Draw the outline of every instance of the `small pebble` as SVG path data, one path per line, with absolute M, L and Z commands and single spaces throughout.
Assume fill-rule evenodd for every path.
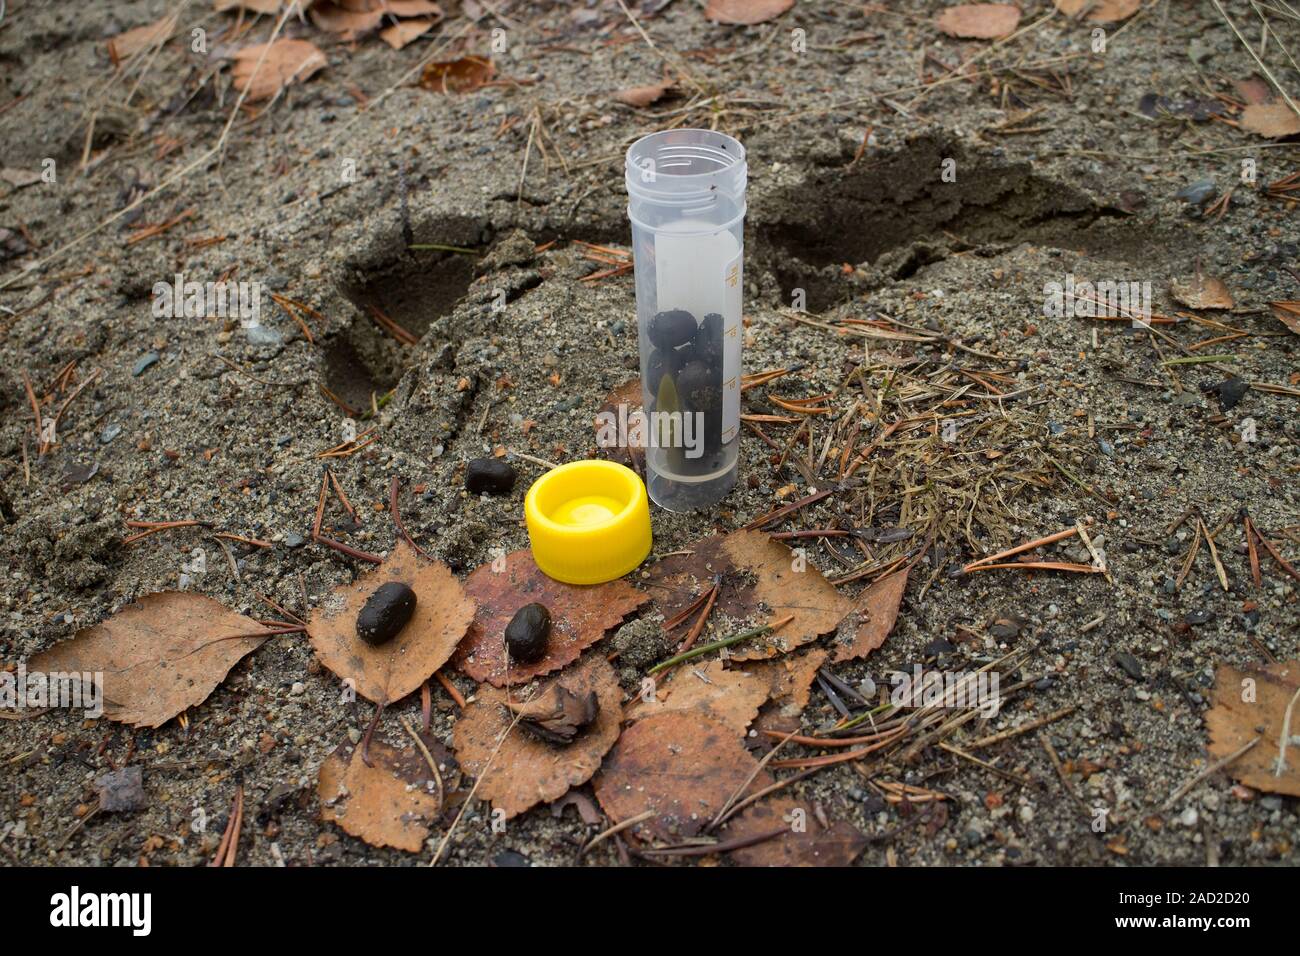
M 132 373 L 134 377 L 138 377 L 160 360 L 160 354 L 154 350 L 140 357 L 134 365 Z
M 250 345 L 259 346 L 278 346 L 283 344 L 283 336 L 274 327 L 259 325 L 245 329 L 246 339 Z
M 1115 662 L 1133 679 L 1137 681 L 1144 681 L 1144 676 L 1142 666 L 1139 660 L 1130 653 L 1125 651 L 1121 651 L 1115 655 Z
M 1175 198 L 1180 199 L 1191 205 L 1202 206 L 1217 194 L 1217 187 L 1213 179 L 1201 179 L 1187 186 L 1175 193 Z

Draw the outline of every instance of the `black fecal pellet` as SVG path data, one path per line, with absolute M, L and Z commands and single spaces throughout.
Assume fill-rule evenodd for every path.
M 512 466 L 503 459 L 491 458 L 479 458 L 468 461 L 465 478 L 465 487 L 470 493 L 508 494 L 514 486 L 516 475 Z
M 646 381 L 651 395 L 657 395 L 660 383 L 665 375 L 675 375 L 680 368 L 682 364 L 680 351 L 666 350 L 656 348 L 650 352 L 646 365 Z
M 686 408 L 690 411 L 713 411 L 721 407 L 720 369 L 711 369 L 702 362 L 695 361 L 686 365 L 676 376 L 676 386 Z
M 507 625 L 505 631 L 505 641 L 510 658 L 517 663 L 533 663 L 545 656 L 548 646 L 551 620 L 549 610 L 541 603 L 531 603 L 519 609 Z
M 654 345 L 662 349 L 670 349 L 690 342 L 695 336 L 697 329 L 697 323 L 693 315 L 685 310 L 676 309 L 657 313 L 648 323 L 647 336 Z
M 356 629 L 358 637 L 371 646 L 382 645 L 395 637 L 410 620 L 414 612 L 417 601 L 414 591 L 406 584 L 399 582 L 389 582 L 380 586 L 367 600 L 357 617 Z
M 701 323 L 694 339 L 695 353 L 702 361 L 720 366 L 723 358 L 723 344 L 724 322 L 723 315 L 716 313 L 710 313 L 705 316 Z

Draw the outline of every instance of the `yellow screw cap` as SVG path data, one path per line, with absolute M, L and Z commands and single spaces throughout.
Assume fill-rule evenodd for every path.
M 534 482 L 525 497 L 525 515 L 534 561 L 545 574 L 559 581 L 572 584 L 595 584 L 621 577 L 636 568 L 650 552 L 652 540 L 647 492 L 642 481 L 633 471 L 617 463 L 601 460 L 580 460 L 553 469 Z

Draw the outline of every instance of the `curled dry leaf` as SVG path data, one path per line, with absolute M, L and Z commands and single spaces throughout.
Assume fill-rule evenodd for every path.
M 1182 304 L 1192 309 L 1231 309 L 1235 303 L 1225 284 L 1221 280 L 1198 273 L 1190 276 L 1170 279 L 1170 291 L 1174 298 Z
M 305 81 L 327 64 L 326 56 L 310 41 L 292 39 L 280 39 L 268 44 L 258 44 L 243 48 L 234 55 L 232 78 L 236 90 L 247 93 L 247 99 L 252 101 L 271 98 L 292 83 Z
M 666 620 L 671 619 L 711 585 L 715 574 L 724 576 L 711 618 L 722 615 L 751 624 L 766 624 L 793 615 L 793 619 L 773 633 L 731 647 L 729 657 L 739 661 L 768 658 L 785 653 L 833 630 L 853 605 L 814 568 L 763 532 L 743 530 L 699 540 L 690 546 L 691 553 L 664 558 L 649 571 L 656 602 Z
M 565 584 L 550 578 L 538 569 L 528 548 L 507 555 L 502 566 L 484 565 L 474 570 L 465 582 L 465 589 L 478 605 L 473 624 L 457 652 L 455 664 L 465 674 L 498 687 L 522 684 L 570 664 L 649 597 L 620 578 L 600 585 L 582 586 Z M 505 647 L 504 630 L 520 607 L 537 602 L 549 609 L 551 628 L 546 654 L 537 662 L 522 664 L 510 661 Z
M 207 698 L 238 660 L 259 647 L 271 634 L 268 628 L 206 596 L 190 592 L 162 592 L 145 596 L 99 624 L 81 631 L 71 639 L 33 657 L 27 664 L 32 671 L 101 675 L 104 712 L 108 718 L 138 727 L 156 727 Z
M 544 742 L 560 746 L 571 744 L 581 732 L 595 721 L 599 714 L 599 699 L 593 690 L 579 696 L 557 681 L 541 695 L 523 704 L 507 703 L 507 710 L 519 717 L 518 725 L 521 729 Z
M 653 701 L 639 698 L 626 710 L 627 719 L 635 721 L 665 712 L 696 711 L 703 713 L 734 729 L 743 736 L 769 694 L 769 681 L 741 670 L 727 670 L 723 661 L 716 660 L 696 666 L 688 664 L 677 669 L 658 691 Z
M 794 6 L 794 0 L 709 0 L 704 14 L 707 18 L 718 23 L 729 24 L 750 25 L 762 23 L 780 16 Z
M 660 100 L 673 85 L 666 81 L 660 83 L 626 88 L 618 91 L 613 95 L 616 100 L 633 107 L 646 107 Z
M 383 9 L 378 7 L 363 11 L 352 10 L 335 3 L 319 3 L 312 6 L 310 13 L 313 23 L 321 30 L 338 35 L 343 41 L 351 41 L 379 27 L 385 14 Z
M 1021 16 L 1021 9 L 1011 4 L 977 3 L 973 4 L 961 4 L 944 9 L 936 21 L 937 28 L 948 35 L 961 38 L 992 39 L 1008 36 L 1015 31 Z
M 334 588 L 308 622 L 308 635 L 322 663 L 339 677 L 353 682 L 357 693 L 374 702 L 394 702 L 415 691 L 449 659 L 474 617 L 474 604 L 447 565 L 422 559 L 406 541 L 400 541 L 384 562 L 352 583 Z M 374 647 L 356 636 L 357 614 L 381 584 L 401 582 L 414 590 L 417 604 L 410 620 L 393 639 Z
M 727 837 L 732 840 L 763 836 L 776 830 L 784 830 L 780 835 L 731 852 L 730 857 L 737 864 L 756 867 L 777 866 L 811 867 L 816 866 L 842 867 L 850 865 L 865 848 L 868 840 L 853 826 L 843 821 L 832 822 L 829 828 L 822 826 L 808 805 L 788 797 L 774 796 L 760 801 L 744 810 L 727 826 Z
M 590 779 L 619 735 L 623 695 L 611 665 L 600 654 L 593 654 L 580 664 L 556 678 L 554 684 L 540 692 L 533 700 L 545 700 L 557 684 L 573 698 L 581 702 L 594 693 L 598 704 L 594 721 L 577 732 L 568 745 L 551 744 L 512 727 L 507 692 L 482 685 L 454 728 L 454 748 L 464 772 L 479 778 L 476 793 L 510 818 L 538 804 L 561 798 L 569 789 Z
M 1284 102 L 1269 103 L 1248 105 L 1241 113 L 1239 120 L 1241 128 L 1261 136 L 1272 139 L 1282 138 L 1300 134 L 1300 116 Z
M 554 819 L 559 819 L 563 817 L 563 812 L 566 807 L 572 805 L 575 809 L 582 823 L 587 826 L 599 826 L 604 822 L 605 818 L 593 800 L 585 793 L 578 790 L 571 791 L 563 797 L 551 803 L 550 808 L 551 814 Z
M 462 93 L 474 90 L 490 82 L 494 76 L 495 68 L 491 59 L 475 57 L 464 57 L 456 60 L 432 62 L 425 67 L 419 84 L 425 89 L 440 93 Z
M 402 21 L 386 28 L 380 32 L 381 39 L 394 49 L 400 49 L 427 33 L 435 25 L 436 21 L 432 19 L 416 19 Z
M 655 839 L 672 843 L 698 835 L 727 802 L 754 775 L 741 796 L 772 784 L 771 778 L 743 746 L 734 729 L 699 711 L 666 712 L 638 721 L 626 730 L 606 759 L 594 783 L 595 795 L 608 816 L 618 823 L 652 810 L 656 814 L 626 831 L 644 840 Z
M 1217 671 L 1213 698 L 1215 705 L 1205 716 L 1209 738 L 1208 751 L 1213 758 L 1224 758 L 1245 746 L 1256 737 L 1261 737 L 1258 743 L 1227 766 L 1225 771 L 1242 783 L 1259 790 L 1300 797 L 1300 743 L 1295 739 L 1300 731 L 1300 660 L 1292 660 L 1245 672 L 1223 664 Z M 1290 733 L 1283 743 L 1284 728 Z
M 878 580 L 869 586 L 855 599 L 853 609 L 841 622 L 835 640 L 835 661 L 840 662 L 862 658 L 881 646 L 894 626 L 906 588 L 909 569 L 902 569 Z
M 431 735 L 420 732 L 420 738 L 434 764 L 433 768 L 420 748 L 415 746 L 401 750 L 379 740 L 372 740 L 367 751 L 372 766 L 367 766 L 360 754 L 360 748 L 345 740 L 323 763 L 318 774 L 318 793 L 322 803 L 322 817 L 339 825 L 347 832 L 374 846 L 388 846 L 411 852 L 419 852 L 429 834 L 429 825 L 436 820 L 444 805 L 453 761 L 443 745 Z
M 1277 301 L 1268 303 L 1275 318 L 1286 326 L 1292 333 L 1300 335 L 1300 301 Z
M 165 42 L 174 33 L 178 20 L 178 15 L 174 13 L 165 15 L 153 23 L 126 31 L 108 41 L 108 52 L 113 64 L 117 65 L 141 51 Z
M 1084 18 L 1091 22 L 1102 23 L 1120 22 L 1132 16 L 1141 7 L 1141 0 L 1052 0 L 1057 9 L 1069 17 L 1077 17 L 1082 13 L 1087 14 Z

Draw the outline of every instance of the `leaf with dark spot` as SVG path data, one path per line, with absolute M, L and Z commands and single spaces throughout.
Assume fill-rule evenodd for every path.
M 557 682 L 541 697 L 521 705 L 507 703 L 507 709 L 519 717 L 518 726 L 542 741 L 558 745 L 570 745 L 580 732 L 595 720 L 599 712 L 599 701 L 594 691 L 588 691 L 580 696 Z
M 427 561 L 401 539 L 383 563 L 351 583 L 339 586 L 329 593 L 308 622 L 308 635 L 322 663 L 339 677 L 354 682 L 357 693 L 374 702 L 395 702 L 416 690 L 448 660 L 470 625 L 475 608 L 465 589 L 444 563 Z M 411 618 L 394 637 L 378 645 L 370 645 L 357 634 L 358 614 L 378 589 L 392 582 L 402 583 L 412 589 L 417 600 Z
M 594 693 L 598 703 L 593 721 L 574 736 L 569 746 L 556 746 L 511 726 L 507 692 L 482 684 L 454 729 L 454 749 L 465 773 L 478 777 L 477 795 L 510 818 L 540 803 L 561 798 L 570 788 L 589 781 L 620 734 L 622 692 L 611 666 L 602 656 L 593 653 L 586 660 L 555 678 L 555 684 L 581 702 Z M 551 688 L 543 688 L 536 699 L 544 701 Z
M 502 561 L 478 567 L 467 578 L 464 589 L 478 602 L 474 620 L 456 655 L 456 667 L 472 678 L 498 686 L 519 685 L 568 665 L 649 598 L 623 579 L 588 586 L 570 585 L 552 579 L 538 569 L 528 548 L 507 555 Z M 520 608 L 538 602 L 550 610 L 551 628 L 545 656 L 535 662 L 526 664 L 510 661 L 505 644 L 504 629 Z

